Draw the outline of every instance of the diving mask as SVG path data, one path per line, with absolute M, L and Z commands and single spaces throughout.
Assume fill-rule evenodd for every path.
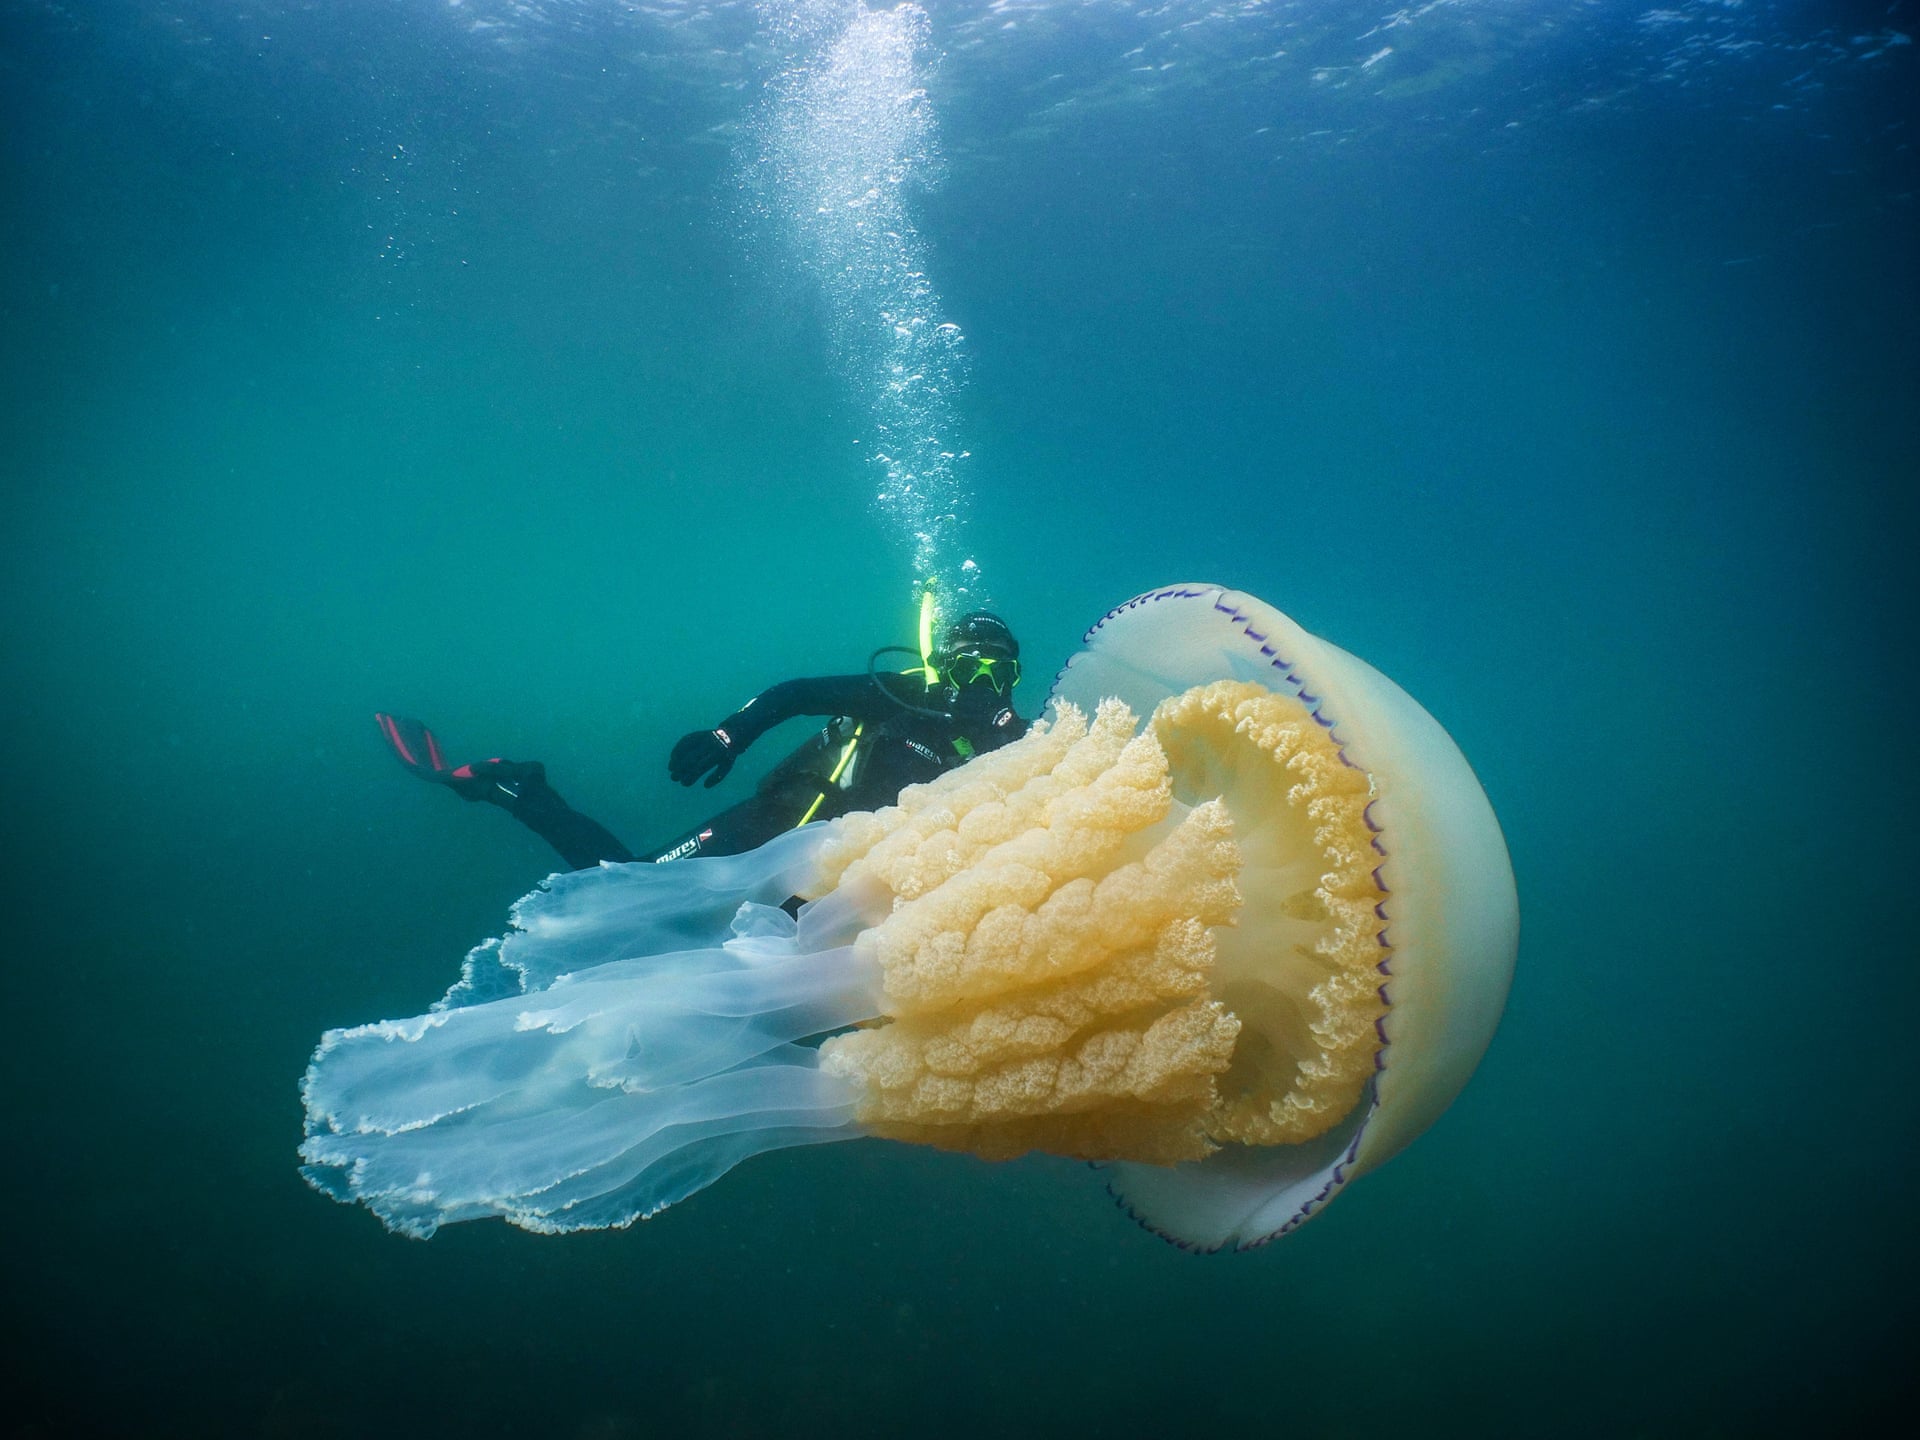
M 963 689 L 983 680 L 998 694 L 1004 696 L 1018 683 L 1021 676 L 1021 662 L 1015 657 L 986 654 L 976 650 L 963 650 L 953 655 L 944 669 L 950 685 Z

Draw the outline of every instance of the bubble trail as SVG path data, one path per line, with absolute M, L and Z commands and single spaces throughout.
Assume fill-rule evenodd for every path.
M 929 21 L 913 3 L 876 11 L 857 0 L 763 0 L 761 22 L 792 58 L 772 83 L 756 136 L 760 149 L 752 163 L 762 208 L 782 234 L 797 266 L 820 294 L 837 369 L 864 409 L 871 428 L 867 462 L 879 471 L 874 500 L 910 554 L 915 588 L 933 581 L 943 610 L 980 602 L 977 565 L 966 553 L 967 493 L 957 471 L 968 454 L 957 445 L 954 397 L 964 378 L 964 341 L 959 326 L 945 319 L 907 203 L 911 188 L 937 182 L 940 168 L 933 111 L 927 92 Z

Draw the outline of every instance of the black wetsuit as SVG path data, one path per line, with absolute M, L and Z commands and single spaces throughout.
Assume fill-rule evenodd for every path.
M 752 796 L 667 843 L 634 855 L 601 825 L 569 807 L 535 766 L 518 782 L 508 811 L 550 843 L 571 868 L 587 868 L 602 861 L 661 860 L 744 853 L 801 823 L 891 804 L 905 786 L 928 781 L 979 753 L 994 749 L 1024 734 L 1029 726 L 1000 696 L 978 685 L 961 692 L 927 688 L 918 672 L 809 678 L 781 682 L 756 696 L 718 726 L 736 756 L 781 722 L 800 716 L 829 717 L 831 723 L 769 771 Z

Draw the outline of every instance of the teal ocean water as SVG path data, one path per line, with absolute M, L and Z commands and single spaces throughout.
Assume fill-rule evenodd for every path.
M 1754 1435 L 1851 1429 L 1904 1392 L 1914 1314 L 1911 875 L 1894 821 L 1913 810 L 1913 556 L 1920 389 L 1911 3 L 1427 4 L 927 0 L 924 15 L 849 4 L 575 0 L 16 0 L 0 8 L 0 435 L 9 1013 L 4 1063 L 10 1434 L 318 1436 Z M 776 735 L 712 794 L 668 783 L 669 746 L 779 678 L 857 670 L 875 645 L 911 642 L 921 573 L 1008 617 L 1025 643 L 1024 713 L 1105 609 L 1166 581 L 1215 580 L 1255 593 L 1401 681 L 1461 742 L 1502 818 L 1519 883 L 1523 942 L 1508 1016 L 1473 1083 L 1431 1132 L 1293 1236 L 1251 1254 L 1189 1256 L 1133 1225 L 1085 1166 L 1041 1157 L 1000 1165 L 870 1141 L 769 1154 L 632 1230 L 554 1239 L 478 1222 L 414 1243 L 301 1183 L 299 1076 L 324 1029 L 422 1011 L 553 859 L 505 815 L 408 781 L 379 742 L 375 709 L 427 717 L 457 757 L 540 758 L 560 791 L 636 847 L 685 830 L 787 748 Z

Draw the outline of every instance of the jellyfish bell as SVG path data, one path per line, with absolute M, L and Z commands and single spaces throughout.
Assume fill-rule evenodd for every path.
M 1116 1193 L 1152 1229 L 1193 1248 L 1257 1245 L 1307 1218 L 1346 1182 L 1411 1141 L 1463 1085 L 1498 1022 L 1517 937 L 1511 873 L 1491 808 L 1445 732 L 1389 681 L 1247 595 L 1193 584 L 1147 593 L 1108 615 L 1058 679 L 1045 724 L 882 809 L 800 829 L 741 857 L 620 865 L 555 877 L 515 908 L 511 933 L 472 952 L 455 987 L 427 1016 L 329 1032 L 306 1073 L 305 1175 L 323 1191 L 363 1203 L 403 1234 L 490 1214 L 541 1232 L 624 1225 L 687 1196 L 747 1156 L 783 1146 L 869 1135 L 1004 1158 L 1036 1150 L 1109 1163 Z
M 1166 1168 L 1122 1163 L 1112 1168 L 1111 1188 L 1137 1219 L 1181 1243 L 1204 1249 L 1252 1246 L 1286 1233 L 1311 1216 L 1347 1182 L 1387 1161 L 1427 1128 L 1461 1091 L 1488 1046 L 1503 1010 L 1518 949 L 1518 908 L 1510 860 L 1493 810 L 1461 751 L 1442 727 L 1392 680 L 1252 596 L 1211 585 L 1189 583 L 1147 592 L 1118 607 L 1096 624 L 1054 684 L 1052 702 L 1085 703 L 1092 696 L 1115 696 L 1144 713 L 1191 688 L 1224 679 L 1261 685 L 1312 719 L 1336 747 L 1342 764 L 1367 778 L 1366 824 L 1377 892 L 1378 1002 L 1369 1075 L 1354 1104 L 1321 1133 L 1290 1144 L 1228 1144 L 1201 1162 Z M 1222 964 L 1221 993 L 1266 992 L 1267 1005 L 1240 1004 L 1246 1013 L 1286 1013 L 1300 1001 L 1298 972 L 1291 990 L 1274 952 L 1302 942 L 1288 936 L 1287 910 L 1301 905 L 1282 868 L 1251 857 L 1239 883 L 1248 903 Z M 1175 750 L 1172 777 L 1176 796 L 1221 792 L 1233 745 Z M 1266 786 L 1257 776 L 1247 792 L 1226 794 L 1236 814 L 1261 807 Z M 1326 1061 L 1308 1049 L 1281 1060 L 1313 1067 Z M 1298 831 L 1313 822 L 1297 804 L 1288 810 Z M 1368 1008 L 1348 1003 L 1350 1023 Z

